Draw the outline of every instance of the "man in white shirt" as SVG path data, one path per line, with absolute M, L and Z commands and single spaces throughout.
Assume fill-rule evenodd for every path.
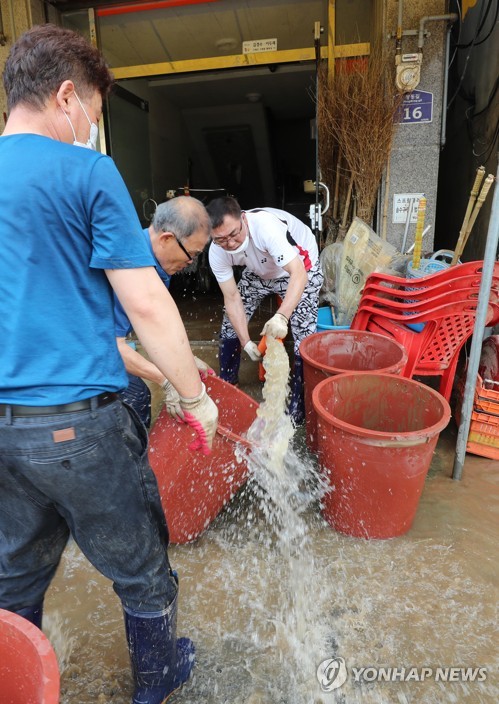
M 224 296 L 225 311 L 220 338 L 220 378 L 237 385 L 241 346 L 254 362 L 262 358 L 255 342 L 250 340 L 248 322 L 261 301 L 269 295 L 277 294 L 282 300 L 277 312 L 264 326 L 261 334 L 283 339 L 287 335 L 289 322 L 294 341 L 294 361 L 288 412 L 297 426 L 304 420 L 303 389 L 303 363 L 299 353 L 301 340 L 316 331 L 318 299 L 323 277 L 320 269 L 317 244 L 311 230 L 302 222 L 289 213 L 273 208 L 264 208 L 242 211 L 237 201 L 229 196 L 212 200 L 207 207 L 212 226 L 212 241 L 209 252 L 210 265 Z M 235 285 L 233 266 L 245 266 L 240 283 Z

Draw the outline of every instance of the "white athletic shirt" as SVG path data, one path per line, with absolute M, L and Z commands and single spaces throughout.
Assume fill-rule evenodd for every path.
M 210 266 L 218 282 L 223 283 L 233 277 L 233 265 L 245 266 L 264 280 L 286 277 L 290 275 L 282 268 L 299 255 L 304 261 L 307 254 L 312 266 L 316 264 L 318 257 L 318 249 L 315 238 L 309 227 L 288 212 L 272 208 L 245 211 L 250 231 L 250 241 L 246 250 L 239 254 L 233 254 L 212 242 L 209 249 L 209 260 Z M 301 254 L 298 249 L 289 242 L 286 236 L 288 231 L 295 242 L 303 250 Z

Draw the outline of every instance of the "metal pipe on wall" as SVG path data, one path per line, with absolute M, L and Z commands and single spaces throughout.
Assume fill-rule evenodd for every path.
M 447 28 L 445 51 L 444 68 L 444 76 L 442 100 L 441 130 L 440 148 L 443 149 L 446 142 L 446 130 L 447 110 L 448 88 L 449 59 L 450 55 L 450 44 L 451 24 Z
M 422 17 L 419 24 L 418 45 L 418 50 L 422 51 L 423 46 L 424 42 L 424 27 L 427 22 L 440 21 L 449 21 L 453 23 L 458 19 L 458 15 L 455 13 L 449 13 L 447 14 L 431 16 L 426 16 Z
M 486 319 L 494 268 L 499 240 L 499 189 L 498 185 L 499 173 L 498 165 L 496 176 L 496 183 L 489 224 L 483 265 L 482 277 L 479 292 L 478 308 L 472 340 L 461 412 L 461 419 L 456 444 L 456 452 L 452 476 L 453 480 L 460 480 L 465 459 L 467 442 L 471 423 L 471 416 L 473 407 L 475 388 L 479 365 L 484 332 L 487 321 Z
M 396 38 L 396 53 L 399 54 L 401 53 L 401 45 L 403 30 L 402 31 L 403 13 L 403 0 L 398 0 L 398 16 Z

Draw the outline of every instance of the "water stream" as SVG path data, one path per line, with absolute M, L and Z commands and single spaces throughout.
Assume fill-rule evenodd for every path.
M 488 704 L 499 700 L 497 669 L 498 591 L 496 560 L 499 506 L 499 476 L 493 462 L 468 457 L 462 483 L 449 480 L 449 455 L 445 437 L 436 454 L 413 528 L 404 537 L 382 541 L 356 539 L 336 533 L 322 520 L 317 506 L 324 488 L 314 459 L 303 448 L 303 437 L 294 433 L 288 418 L 282 414 L 288 369 L 283 346 L 270 344 L 266 357 L 267 379 L 259 415 L 248 434 L 254 445 L 251 452 L 244 451 L 251 471 L 247 485 L 203 535 L 192 544 L 170 547 L 170 560 L 180 575 L 179 633 L 191 636 L 197 645 L 197 665 L 192 678 L 174 700 L 180 704 L 365 704 L 439 703 Z M 132 687 L 120 605 L 108 582 L 94 571 L 73 543 L 69 545 L 48 596 L 44 629 L 55 646 L 62 672 L 62 704 L 130 704 Z M 315 673 L 321 661 L 344 658 L 347 681 L 335 691 L 323 692 Z M 378 681 L 372 668 L 431 668 L 424 681 Z M 437 668 L 486 667 L 486 678 L 481 681 L 444 681 L 433 674 Z

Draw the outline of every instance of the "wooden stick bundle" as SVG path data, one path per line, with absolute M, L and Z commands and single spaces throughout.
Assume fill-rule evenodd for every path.
M 461 228 L 458 240 L 453 258 L 451 262 L 451 266 L 456 265 L 461 254 L 464 249 L 463 242 L 465 238 L 469 220 L 479 192 L 485 173 L 485 168 L 481 165 L 477 170 L 476 176 L 471 190 L 467 208 Z
M 462 254 L 466 245 L 472 229 L 482 206 L 487 197 L 489 191 L 494 180 L 494 176 L 489 173 L 483 184 L 472 213 L 469 219 L 461 244 L 458 241 L 452 262 L 452 264 L 457 263 L 457 262 Z

